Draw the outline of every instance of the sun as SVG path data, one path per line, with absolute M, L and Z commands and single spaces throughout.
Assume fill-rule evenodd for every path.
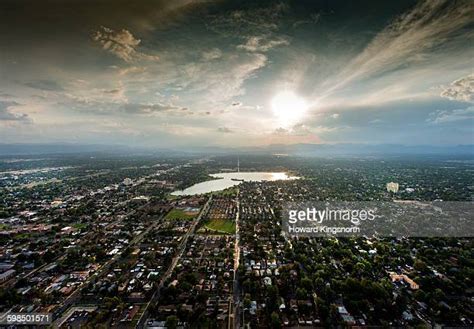
M 278 118 L 279 124 L 283 126 L 290 126 L 297 123 L 303 117 L 307 110 L 308 106 L 307 102 L 301 97 L 291 91 L 286 91 L 279 93 L 273 98 L 271 103 L 274 115 Z

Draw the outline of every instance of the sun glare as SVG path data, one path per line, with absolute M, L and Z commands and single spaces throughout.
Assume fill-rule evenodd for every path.
M 272 107 L 274 115 L 278 118 L 279 123 L 283 126 L 289 126 L 296 123 L 303 117 L 307 110 L 308 106 L 305 100 L 291 91 L 285 91 L 278 94 L 273 98 L 272 103 Z

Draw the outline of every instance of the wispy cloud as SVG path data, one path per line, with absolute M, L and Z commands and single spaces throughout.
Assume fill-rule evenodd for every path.
M 31 88 L 46 91 L 60 91 L 64 90 L 62 86 L 56 81 L 50 80 L 35 80 L 33 81 L 25 82 L 24 85 Z
M 26 22 L 29 28 L 20 34 L 11 28 L 8 39 L 19 45 L 4 44 L 5 62 L 1 69 L 5 76 L 0 83 L 0 118 L 2 126 L 18 126 L 18 132 L 11 134 L 23 139 L 38 135 L 69 139 L 72 131 L 76 137 L 96 140 L 121 138 L 128 144 L 130 134 L 136 134 L 138 142 L 144 138 L 154 145 L 176 142 L 202 144 L 220 142 L 224 145 L 332 141 L 351 140 L 369 141 L 381 136 L 381 142 L 398 139 L 400 129 L 409 125 L 413 136 L 422 137 L 425 129 L 444 131 L 454 140 L 462 142 L 465 137 L 457 134 L 457 126 L 468 131 L 472 109 L 462 109 L 474 103 L 472 60 L 468 55 L 473 48 L 474 32 L 472 22 L 474 1 L 466 0 L 418 0 L 404 15 L 397 17 L 407 4 L 384 4 L 307 1 L 236 1 L 167 0 L 146 1 L 141 5 L 122 2 L 111 15 L 99 14 L 111 5 L 97 4 L 40 5 L 28 0 L 38 10 L 51 19 L 35 32 L 36 23 L 21 18 L 24 10 L 19 8 L 15 20 L 4 17 L 2 26 L 20 26 L 13 21 Z M 283 90 L 291 90 L 307 100 L 311 107 L 297 125 L 275 131 L 281 124 L 272 111 L 272 98 Z M 32 41 L 29 53 L 22 53 L 24 40 Z M 78 13 L 78 17 L 63 20 L 71 10 Z M 57 30 L 61 30 L 47 43 L 41 42 Z M 23 125 L 30 117 L 34 118 L 34 125 Z M 8 135 L 3 128 L 0 139 Z
M 247 37 L 257 35 L 267 34 L 278 29 L 278 24 L 279 20 L 288 9 L 288 5 L 282 2 L 269 6 L 258 8 L 254 8 L 235 10 L 229 13 L 217 15 L 211 18 L 207 25 L 209 29 L 217 33 L 227 36 Z
M 427 57 L 426 51 L 441 46 L 446 47 L 447 41 L 452 44 L 460 38 L 466 38 L 468 34 L 458 33 L 461 29 L 471 24 L 474 13 L 474 1 L 426 0 L 421 2 L 410 11 L 399 17 L 384 29 L 378 33 L 361 54 L 356 57 L 340 74 L 328 82 L 327 94 L 346 86 L 352 81 L 396 70 L 416 62 L 423 62 Z
M 231 103 L 231 108 L 229 108 L 229 110 L 233 109 L 246 110 L 261 110 L 262 108 L 262 106 L 258 105 L 251 105 L 243 104 L 243 103 L 239 101 L 236 101 Z
M 251 52 L 266 52 L 277 46 L 286 46 L 290 44 L 289 39 L 281 37 L 273 38 L 265 36 L 253 36 L 248 38 L 245 44 L 238 45 L 237 48 Z
M 177 106 L 172 104 L 164 104 L 160 103 L 152 104 L 143 104 L 129 103 L 121 106 L 120 108 L 124 110 L 126 113 L 133 114 L 152 114 L 162 112 L 179 112 L 183 113 L 188 111 L 188 108 L 184 107 Z
M 183 86 L 189 92 L 200 93 L 201 97 L 204 97 L 209 104 L 217 104 L 221 105 L 235 97 L 245 93 L 244 82 L 248 79 L 255 76 L 260 69 L 266 66 L 267 62 L 267 57 L 259 53 L 245 53 L 240 55 L 227 54 L 216 64 L 204 62 L 195 62 L 184 65 L 180 74 L 174 81 L 175 84 Z M 199 101 L 199 97 L 193 99 Z
M 89 114 L 103 116 L 103 115 L 118 116 L 150 116 L 158 114 L 162 114 L 177 115 L 181 116 L 194 114 L 189 108 L 176 105 L 169 103 L 137 103 L 125 101 L 121 102 L 116 102 L 104 100 L 88 100 L 86 101 L 79 99 L 74 100 L 70 98 L 69 102 L 62 103 L 63 106 L 73 109 L 84 114 Z
M 316 24 L 320 21 L 322 14 L 319 12 L 310 14 L 308 19 L 299 20 L 293 23 L 293 28 L 297 28 L 301 26 L 301 25 L 310 24 Z
M 474 73 L 465 77 L 458 79 L 454 81 L 448 86 L 443 87 L 443 90 L 440 95 L 451 100 L 470 102 L 474 102 Z
M 474 107 L 473 106 L 463 109 L 457 109 L 449 111 L 441 110 L 443 111 L 437 111 L 431 114 L 427 122 L 435 124 L 444 124 L 463 120 L 468 120 L 472 123 L 474 119 Z
M 0 121 L 14 121 L 31 122 L 31 120 L 27 114 L 21 113 L 17 113 L 13 111 L 14 107 L 22 105 L 14 101 L 0 101 Z
M 141 42 L 141 40 L 134 37 L 130 31 L 123 29 L 118 31 L 105 27 L 101 27 L 101 29 L 95 32 L 92 39 L 101 45 L 103 49 L 113 54 L 126 62 L 131 62 L 139 60 L 156 61 L 160 58 L 155 55 L 151 55 L 140 52 L 137 49 Z
M 82 81 L 75 81 L 68 86 L 68 89 L 63 93 L 64 101 L 67 102 L 71 102 L 74 106 L 85 107 L 94 107 L 103 104 L 120 104 L 127 103 L 128 99 L 125 94 L 125 87 L 122 81 L 108 85 L 108 88 L 100 88 L 95 84 L 91 84 L 90 82 Z
M 208 61 L 210 61 L 218 59 L 222 57 L 222 52 L 221 50 L 217 48 L 214 48 L 203 52 L 202 55 L 203 60 Z
M 221 133 L 233 133 L 235 132 L 231 129 L 227 127 L 220 127 L 216 130 Z

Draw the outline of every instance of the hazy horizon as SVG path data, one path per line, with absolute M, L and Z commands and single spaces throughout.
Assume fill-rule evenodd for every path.
M 18 143 L 8 144 L 0 143 L 0 157 L 45 155 L 90 154 L 104 155 L 112 154 L 128 156 L 161 154 L 166 155 L 178 154 L 187 155 L 193 154 L 200 155 L 246 155 L 269 155 L 315 157 L 349 156 L 354 157 L 374 156 L 378 157 L 405 156 L 446 156 L 454 158 L 474 158 L 474 144 L 442 145 L 418 145 L 384 144 L 341 143 L 329 144 L 312 144 L 308 143 L 290 144 L 273 144 L 258 146 L 243 147 L 231 146 L 209 146 L 195 147 L 191 146 L 171 147 L 162 147 L 130 146 L 122 144 L 90 144 L 68 143 Z

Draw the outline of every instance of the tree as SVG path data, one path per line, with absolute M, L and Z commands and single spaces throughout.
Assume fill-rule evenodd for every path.
M 414 263 L 414 267 L 417 271 L 421 272 L 425 271 L 427 267 L 425 263 L 422 260 L 416 259 Z
M 278 308 L 279 294 L 278 287 L 276 286 L 269 286 L 267 289 L 267 295 L 268 299 L 267 302 L 267 306 L 269 311 L 277 310 Z
M 302 300 L 306 299 L 308 295 L 307 290 L 303 288 L 297 288 L 296 293 L 296 295 L 297 299 Z
M 427 297 L 426 298 L 426 293 L 422 290 L 420 289 L 415 292 L 415 298 L 419 301 L 425 301 Z
M 313 288 L 312 282 L 310 278 L 304 277 L 301 281 L 301 286 L 305 289 L 309 291 L 311 291 Z
M 360 275 L 364 272 L 365 268 L 365 265 L 363 263 L 359 262 L 355 264 L 354 268 L 355 274 L 356 272 L 359 276 Z
M 271 317 L 271 328 L 276 329 L 282 328 L 281 327 L 281 322 L 279 316 L 276 312 L 272 312 Z
M 172 315 L 173 316 L 168 316 L 166 319 L 165 326 L 169 329 L 176 329 L 177 327 L 178 322 L 178 318 L 176 316 Z

